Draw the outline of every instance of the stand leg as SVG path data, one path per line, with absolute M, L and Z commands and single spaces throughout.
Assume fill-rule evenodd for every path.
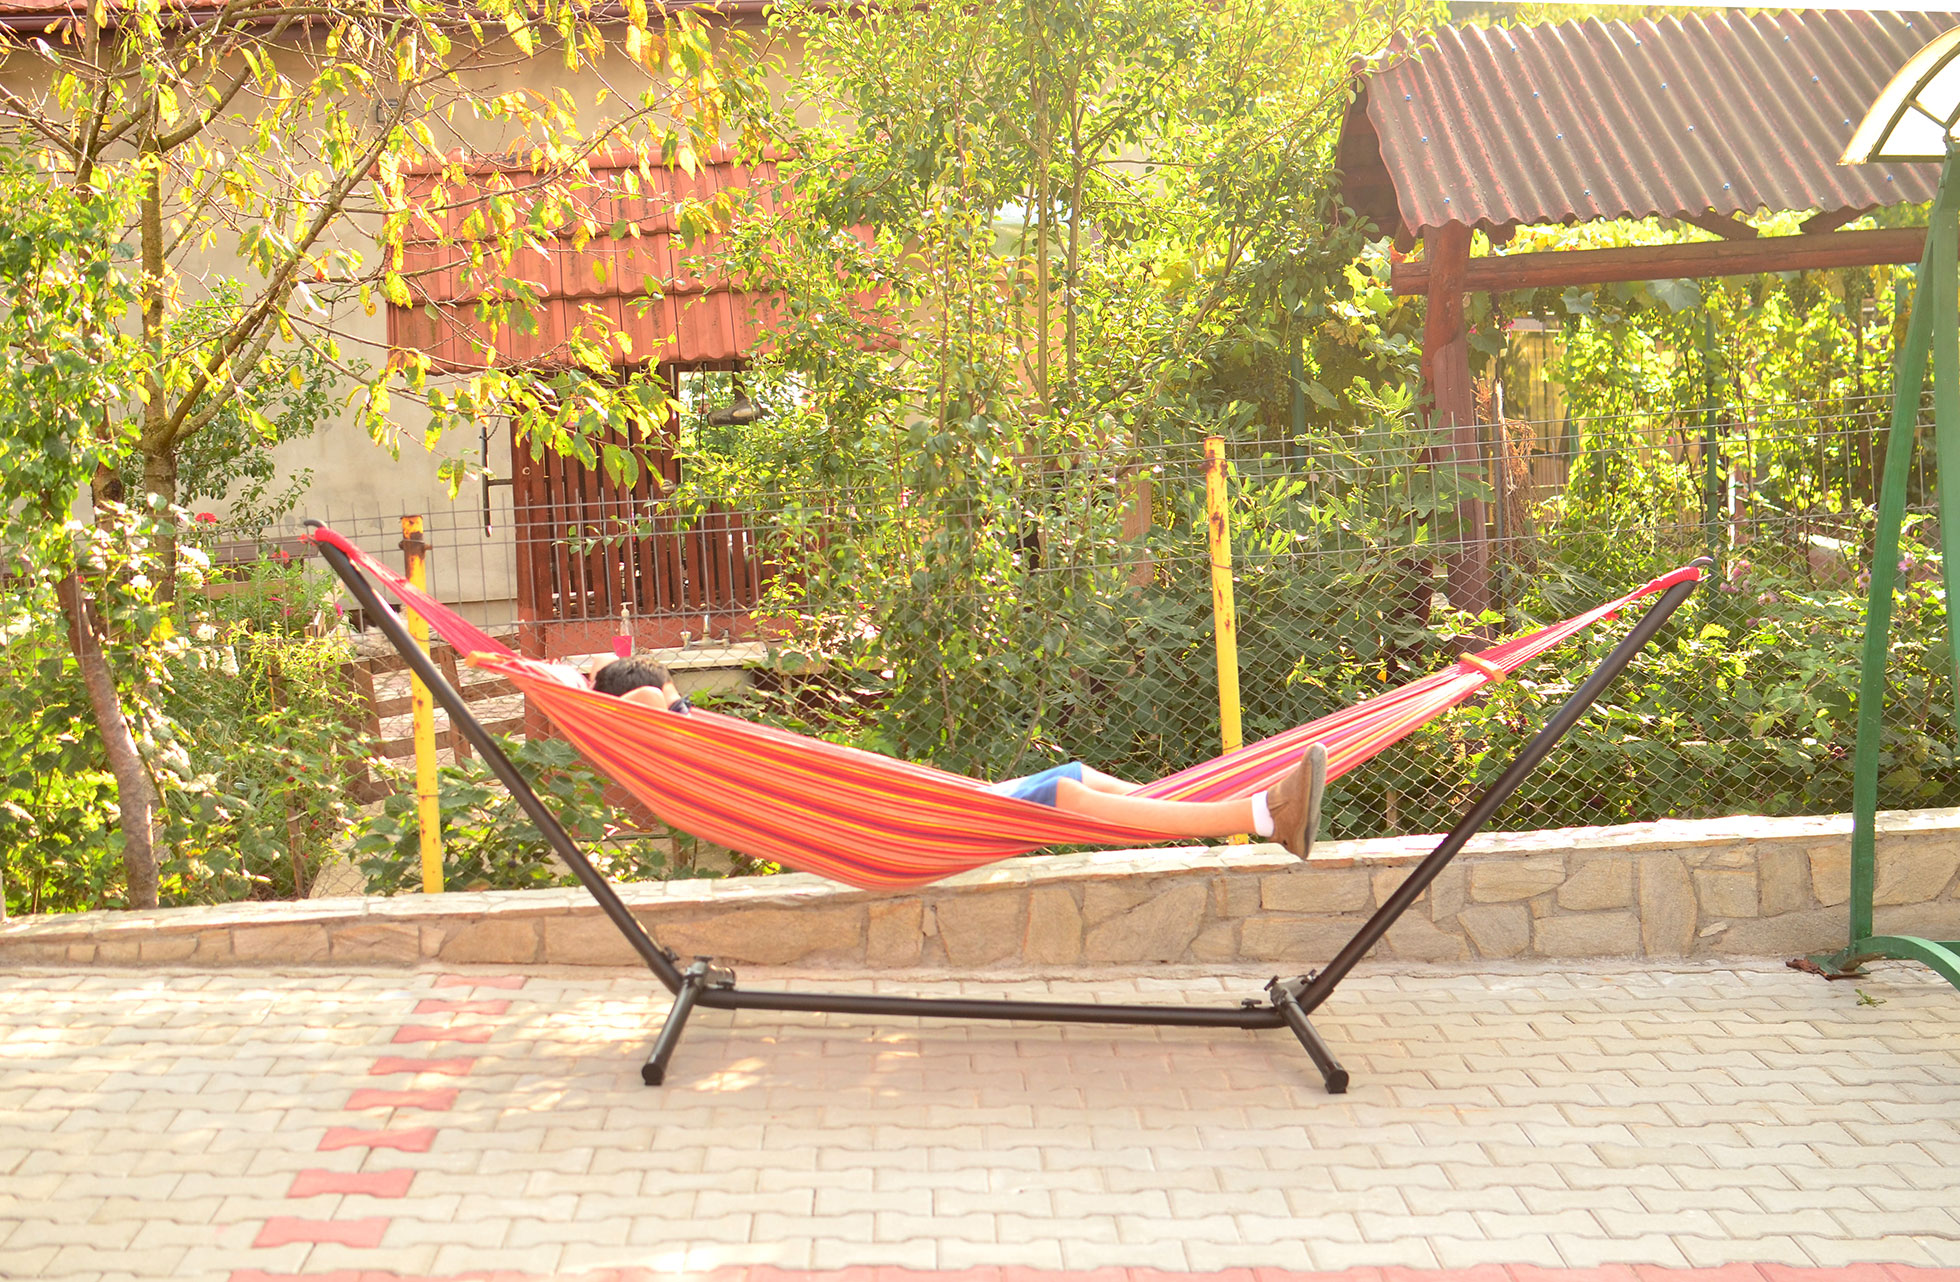
M 1274 985 L 1271 990 L 1273 1004 L 1304 1047 L 1322 1076 L 1328 1094 L 1345 1094 L 1349 1085 L 1349 1074 L 1334 1057 L 1330 1049 L 1312 1025 L 1307 1015 L 1290 990 L 1283 985 Z
M 644 1084 L 651 1086 L 661 1085 L 664 1081 L 669 1061 L 676 1048 L 703 984 L 703 977 L 698 966 L 687 973 L 654 1047 L 642 1069 L 641 1074 Z

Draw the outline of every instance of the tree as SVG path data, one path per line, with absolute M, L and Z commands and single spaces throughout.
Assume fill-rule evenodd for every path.
M 165 606 L 177 593 L 177 512 L 181 452 L 216 422 L 239 419 L 271 438 L 268 412 L 299 349 L 357 383 L 351 407 L 377 441 L 397 447 L 412 409 L 416 436 L 432 442 L 450 427 L 504 414 L 519 435 L 548 446 L 664 418 L 665 392 L 646 377 L 617 379 L 602 342 L 581 342 L 558 368 L 511 368 L 489 358 L 463 379 L 443 380 L 427 352 L 392 351 L 360 368 L 349 318 L 411 297 L 401 244 L 413 226 L 461 261 L 489 327 L 522 325 L 538 291 L 514 265 L 516 252 L 570 228 L 578 238 L 600 234 L 589 161 L 597 153 L 687 163 L 718 126 L 718 102 L 748 92 L 738 41 L 685 9 L 672 17 L 632 0 L 620 12 L 582 0 L 217 0 L 105 0 L 72 11 L 0 54 L 0 142 L 38 162 L 29 176 L 58 207 L 75 212 L 105 192 L 128 192 L 85 220 L 115 219 L 100 241 L 71 241 L 68 252 L 135 250 L 129 316 L 114 314 L 106 292 L 73 317 L 98 331 L 74 345 L 114 345 L 125 328 L 138 340 L 134 386 L 97 386 L 94 466 L 86 487 L 106 528 L 126 512 L 145 525 L 143 578 Z M 70 574 L 60 592 L 86 677 L 103 645 L 121 649 L 125 680 L 140 666 L 137 635 L 94 630 L 87 607 L 106 581 Z M 154 904 L 154 852 L 137 776 L 118 771 L 132 903 Z M 90 693 L 105 744 L 135 743 L 124 706 Z M 39 500 L 45 510 L 68 510 L 71 474 L 56 468 Z M 118 469 L 124 452 L 140 461 L 141 493 L 125 496 Z M 526 87 L 550 74 L 583 90 Z M 487 177 L 478 161 L 491 153 L 505 158 Z
M 128 397 L 139 374 L 140 350 L 116 324 L 137 295 L 134 284 L 118 266 L 120 220 L 131 203 L 125 191 L 52 186 L 16 153 L 0 151 L 0 388 L 0 572 L 8 580 L 0 631 L 15 646 L 37 640 L 35 621 L 57 611 L 65 621 L 78 670 L 97 718 L 108 708 L 103 744 L 132 830 L 146 831 L 157 799 L 104 652 L 105 613 L 125 628 L 141 628 L 150 585 L 139 576 L 120 576 L 95 600 L 82 591 L 81 572 L 89 563 L 107 569 L 119 548 L 140 537 L 121 512 L 104 512 L 101 529 L 89 531 L 68 519 L 71 500 L 98 470 L 111 465 L 125 444 L 101 407 Z M 154 863 L 131 866 L 131 896 L 155 897 Z
M 760 288 L 782 291 L 769 356 L 743 375 L 773 414 L 738 431 L 703 430 L 683 469 L 703 501 L 728 500 L 770 514 L 779 598 L 762 612 L 801 624 L 799 641 L 880 694 L 859 733 L 872 746 L 983 773 L 1009 771 L 1072 742 L 1099 761 L 1168 732 L 1155 693 L 1203 702 L 1180 659 L 1203 622 L 1188 594 L 1137 592 L 1142 515 L 1176 505 L 1151 474 L 1187 462 L 1208 430 L 1284 444 L 1291 433 L 1288 367 L 1296 342 L 1307 343 L 1315 423 L 1371 421 L 1367 405 L 1399 405 L 1409 348 L 1391 335 L 1414 319 L 1370 315 L 1353 300 L 1381 292 L 1356 264 L 1369 236 L 1339 217 L 1331 186 L 1334 138 L 1352 96 L 1350 63 L 1429 11 L 1397 0 L 1341 6 L 1319 0 L 1191 5 L 1162 0 L 1042 0 L 844 9 L 812 2 L 781 5 L 775 21 L 804 51 L 788 93 L 748 119 L 782 156 L 789 193 L 738 218 L 730 260 Z M 1111 691 L 1083 674 L 1138 670 L 1156 669 Z M 1109 711 L 1121 704 L 1136 714 L 1120 731 Z

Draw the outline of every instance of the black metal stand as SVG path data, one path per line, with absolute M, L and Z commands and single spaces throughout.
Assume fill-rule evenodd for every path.
M 1266 1000 L 1248 996 L 1237 1007 L 1219 1008 L 954 998 L 929 998 L 738 989 L 734 973 L 699 957 L 683 972 L 676 954 L 656 942 L 470 712 L 465 702 L 414 640 L 398 615 L 382 603 L 371 584 L 338 548 L 320 543 L 322 556 L 449 714 L 453 727 L 467 738 L 616 927 L 676 1000 L 641 1072 L 646 1085 L 660 1085 L 694 1009 L 745 1010 L 1201 1028 L 1290 1029 L 1312 1059 L 1330 1093 L 1345 1093 L 1350 1077 L 1307 1018 L 1569 730 L 1695 588 L 1691 581 L 1670 587 L 1586 682 L 1574 693 L 1434 851 L 1426 857 L 1324 970 L 1293 979 L 1269 981 Z

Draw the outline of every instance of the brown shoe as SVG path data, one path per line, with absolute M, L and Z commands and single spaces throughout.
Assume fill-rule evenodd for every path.
M 1274 823 L 1274 839 L 1290 853 L 1303 860 L 1308 857 L 1317 832 L 1326 779 L 1327 757 L 1324 746 L 1317 743 L 1309 746 L 1302 760 L 1270 790 L 1267 801 Z

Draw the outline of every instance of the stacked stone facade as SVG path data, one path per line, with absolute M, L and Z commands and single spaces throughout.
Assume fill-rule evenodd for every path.
M 1254 963 L 1299 969 L 1327 960 L 1404 880 L 1436 838 L 1324 843 L 1304 865 L 1268 844 L 1108 852 L 1017 859 L 902 894 L 865 893 L 802 875 L 624 886 L 623 899 L 665 944 L 679 952 L 747 964 L 956 970 L 1177 963 Z M 1377 951 L 1398 960 L 1451 962 L 1480 959 L 1667 958 L 1791 955 L 1834 947 L 1844 941 L 1849 880 L 1848 816 L 1783 819 L 1745 818 L 1486 835 L 1472 842 L 1389 931 Z M 482 963 L 632 965 L 637 958 L 583 891 L 574 889 L 323 900 L 33 918 L 0 924 L 0 964 L 68 963 L 221 965 Z M 1960 809 L 1881 815 L 1876 900 L 1881 930 L 1960 938 Z

